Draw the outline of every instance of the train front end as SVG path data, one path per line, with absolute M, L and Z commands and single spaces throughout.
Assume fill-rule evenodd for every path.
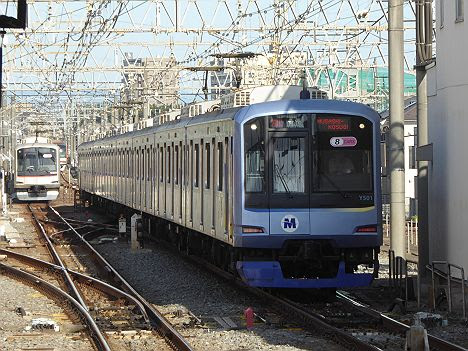
M 329 100 L 300 100 L 296 101 L 280 101 L 257 105 L 251 105 L 236 116 L 238 140 L 236 147 L 242 156 L 236 161 L 236 168 L 241 170 L 235 186 L 238 190 L 234 206 L 234 246 L 241 249 L 236 270 L 250 286 L 280 288 L 333 288 L 363 286 L 369 285 L 378 271 L 378 254 L 382 240 L 380 178 L 380 141 L 379 114 L 362 104 Z
M 14 187 L 14 196 L 20 201 L 49 201 L 54 200 L 58 197 L 60 185 L 59 178 L 60 174 L 59 163 L 59 150 L 58 146 L 51 144 L 39 144 L 25 144 L 21 145 L 16 148 L 15 176 Z

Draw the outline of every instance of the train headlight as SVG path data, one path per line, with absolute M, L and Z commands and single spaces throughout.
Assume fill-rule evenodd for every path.
M 250 127 L 252 131 L 253 129 L 254 131 L 257 130 L 257 126 L 256 123 L 253 123 L 253 125 L 252 123 Z

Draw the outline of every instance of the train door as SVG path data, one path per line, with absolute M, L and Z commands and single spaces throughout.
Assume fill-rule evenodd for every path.
M 170 205 L 171 193 L 170 189 L 171 185 L 171 179 L 170 181 L 171 175 L 171 148 L 170 143 L 167 143 L 166 146 L 166 153 L 165 151 L 166 163 L 165 190 L 164 198 L 165 200 L 165 216 L 166 218 L 170 218 Z
M 192 202 L 191 206 L 192 210 L 192 215 L 193 227 L 198 230 L 202 224 L 201 215 L 201 207 L 202 209 L 200 190 L 201 185 L 200 168 L 200 143 L 194 143 L 192 164 L 193 166 L 193 174 L 192 197 Z
M 132 207 L 135 208 L 136 202 L 137 179 L 138 171 L 138 162 L 139 156 L 137 147 L 135 145 L 132 150 L 132 174 L 131 178 L 132 182 Z
M 213 179 L 213 209 L 212 207 L 213 224 L 212 224 L 215 229 L 216 237 L 221 239 L 225 239 L 228 233 L 227 224 L 227 215 L 228 206 L 227 202 L 229 189 L 227 185 L 228 177 L 228 155 L 227 157 L 228 149 L 228 138 L 222 138 L 215 141 L 213 159 L 214 164 Z
M 190 143 L 188 157 L 187 165 L 188 169 L 188 175 L 187 184 L 189 195 L 188 193 L 187 199 L 189 211 L 188 216 L 188 222 L 189 226 L 193 227 L 193 222 L 194 224 L 193 217 L 194 219 L 193 208 L 193 199 L 194 177 L 194 147 L 193 140 L 191 140 Z
M 204 140 L 202 139 L 201 138 L 199 148 L 199 152 L 200 158 L 198 163 L 197 166 L 199 170 L 199 189 L 200 209 L 199 216 L 198 216 L 200 224 L 202 230 L 203 232 L 205 227 L 204 216 L 204 185 L 203 183 L 205 170 L 204 172 L 204 164 L 205 159 L 204 150 Z
M 158 199 L 158 208 L 159 214 L 162 218 L 164 215 L 164 201 L 165 193 L 164 183 L 165 179 L 164 164 L 164 151 L 163 144 L 158 144 L 160 145 L 159 150 L 159 178 Z
M 147 179 L 148 161 L 149 161 L 147 157 L 147 146 L 145 145 L 146 146 L 142 146 L 142 157 L 143 161 L 142 168 L 142 182 L 141 189 L 142 187 L 141 202 L 141 206 L 142 210 L 146 211 L 147 209 Z
M 152 180 L 152 145 L 148 145 L 147 148 L 147 161 L 146 188 L 145 195 L 146 193 L 146 204 L 147 210 L 150 214 L 152 211 Z
M 174 210 L 175 206 L 174 207 L 175 191 L 175 185 L 174 181 L 175 175 L 177 171 L 175 168 L 175 147 L 174 143 L 171 143 L 171 146 L 169 154 L 170 160 L 170 171 L 169 178 L 170 186 L 169 184 L 170 192 L 170 218 L 173 219 L 175 218 L 174 214 Z
M 212 154 L 213 154 L 212 150 L 214 142 L 206 138 L 204 146 L 203 173 L 204 177 L 203 186 L 203 221 L 205 228 L 205 232 L 210 232 L 213 227 L 212 209 L 213 207 L 213 198 L 212 191 L 213 193 L 212 179 L 213 169 Z
M 178 213 L 179 223 L 183 223 L 182 219 L 183 217 L 183 202 L 184 180 L 184 175 L 183 171 L 184 169 L 184 165 L 185 145 L 183 145 L 181 140 L 181 142 L 179 142 L 178 165 L 178 177 L 179 191 L 178 196 L 179 194 L 178 201 Z
M 268 169 L 267 186 L 269 190 L 270 224 L 270 234 L 284 234 L 288 233 L 301 234 L 309 234 L 309 188 L 310 184 L 309 155 L 309 140 L 307 132 L 289 131 L 276 132 L 268 132 Z
M 180 174 L 180 158 L 181 150 L 179 142 L 176 142 L 174 146 L 174 175 L 173 179 L 174 185 L 173 200 L 174 220 L 180 223 L 180 198 L 179 194 L 181 193 Z

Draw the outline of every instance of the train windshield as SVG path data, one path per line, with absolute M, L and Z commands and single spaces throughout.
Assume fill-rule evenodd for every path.
M 313 156 L 313 190 L 319 192 L 369 192 L 373 191 L 372 160 L 372 125 L 370 121 L 364 118 L 356 117 L 322 115 L 316 117 L 315 124 Z
M 17 175 L 24 176 L 33 176 L 42 175 L 57 174 L 57 154 L 56 149 L 44 147 L 32 147 L 30 148 L 24 148 L 17 150 Z
M 305 155 L 306 151 L 305 146 L 305 138 L 301 137 L 277 137 L 272 138 L 273 156 L 272 160 L 273 164 L 273 193 L 305 193 L 306 168 Z

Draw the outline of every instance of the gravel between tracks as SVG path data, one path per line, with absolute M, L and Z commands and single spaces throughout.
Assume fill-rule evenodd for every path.
M 156 306 L 178 329 L 196 350 L 283 350 L 287 351 L 300 350 L 341 350 L 339 346 L 292 326 L 286 327 L 271 326 L 261 323 L 256 325 L 250 330 L 245 329 L 242 316 L 245 309 L 251 305 L 260 316 L 267 311 L 260 301 L 234 288 L 208 272 L 203 271 L 163 248 L 156 247 L 131 253 L 128 243 L 117 242 L 97 246 L 97 248 L 109 261 L 145 298 Z M 214 321 L 213 317 L 228 317 L 240 327 L 236 330 L 224 330 Z M 194 319 L 190 314 L 194 314 L 203 321 L 203 325 L 189 326 Z
M 0 309 L 2 313 L 0 320 L 0 349 L 3 351 L 23 350 L 28 349 L 87 351 L 93 349 L 86 336 L 82 336 L 78 333 L 66 332 L 73 330 L 73 325 L 61 308 L 56 305 L 55 302 L 28 286 L 0 274 Z M 31 325 L 31 320 L 38 318 L 44 318 L 51 319 L 58 323 L 61 329 L 59 332 L 35 330 L 25 331 L 25 328 Z M 18 307 L 22 307 L 28 314 L 23 317 L 14 311 Z

